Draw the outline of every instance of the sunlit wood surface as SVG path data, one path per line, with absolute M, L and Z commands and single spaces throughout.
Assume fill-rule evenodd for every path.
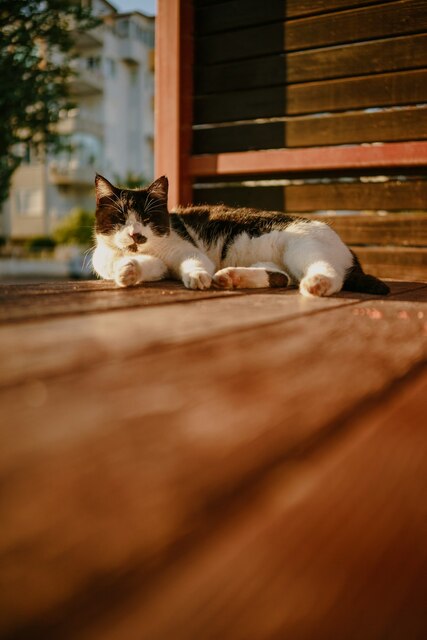
M 172 282 L 123 290 L 104 282 L 0 286 L 0 416 L 1 519 L 0 536 L 0 638 L 160 640 L 426 639 L 427 635 L 427 438 L 427 283 L 392 282 L 389 298 L 343 293 L 329 299 L 305 300 L 294 290 L 223 291 L 191 292 Z

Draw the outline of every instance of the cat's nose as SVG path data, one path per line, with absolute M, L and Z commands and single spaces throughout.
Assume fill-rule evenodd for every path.
M 146 241 L 146 237 L 139 233 L 132 233 L 134 234 L 130 234 L 130 236 L 135 243 L 140 244 L 144 243 Z

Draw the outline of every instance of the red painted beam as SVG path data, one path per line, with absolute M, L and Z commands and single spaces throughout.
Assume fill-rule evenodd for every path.
M 189 163 L 189 173 L 194 177 L 240 174 L 251 174 L 319 170 L 333 170 L 361 168 L 379 168 L 427 166 L 427 142 L 413 142 L 379 143 L 369 145 L 337 146 L 283 149 L 216 154 L 192 156 Z
M 192 17 L 193 13 L 192 0 L 158 0 L 158 14 L 156 20 L 155 101 L 155 176 L 167 175 L 169 179 L 169 205 L 186 204 L 192 200 L 192 186 L 189 171 L 189 161 L 191 148 L 192 122 Z

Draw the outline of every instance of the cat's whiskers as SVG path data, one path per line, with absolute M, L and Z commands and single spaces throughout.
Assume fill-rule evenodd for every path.
M 144 211 L 146 214 L 150 213 L 150 214 L 156 211 L 161 211 L 164 207 L 164 203 L 152 197 L 148 196 L 145 206 Z
M 123 215 L 125 215 L 123 204 L 114 193 L 116 200 L 115 202 L 112 198 L 113 197 L 108 196 L 104 196 L 106 199 L 110 201 L 113 208 L 115 210 L 119 213 Z

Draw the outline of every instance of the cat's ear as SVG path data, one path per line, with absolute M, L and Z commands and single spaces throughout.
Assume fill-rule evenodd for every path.
M 96 201 L 98 205 L 101 198 L 106 197 L 112 197 L 117 195 L 118 189 L 111 184 L 106 178 L 97 173 L 95 179 Z
M 154 195 L 160 199 L 167 203 L 168 191 L 168 180 L 166 176 L 161 176 L 151 184 L 149 186 L 147 189 L 147 192 Z

